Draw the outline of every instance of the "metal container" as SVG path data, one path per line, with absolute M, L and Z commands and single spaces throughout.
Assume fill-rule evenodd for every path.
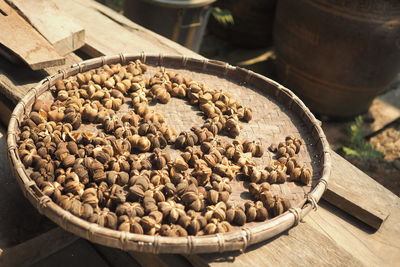
M 280 81 L 293 90 L 303 99 L 314 112 L 334 117 L 351 117 L 366 111 L 375 96 L 389 85 L 400 71 L 400 0 L 300 0 L 296 1 L 286 0 L 279 0 L 277 8 L 274 32 L 277 59 L 277 70 Z
M 210 4 L 216 1 L 214 0 L 126 0 L 124 6 L 124 15 L 139 24 L 170 39 L 177 42 L 198 53 L 201 43 L 210 13 Z

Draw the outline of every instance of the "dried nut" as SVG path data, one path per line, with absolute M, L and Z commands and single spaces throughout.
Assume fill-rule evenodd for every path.
M 179 156 L 177 158 L 176 156 L 174 163 L 173 162 L 173 167 L 178 171 L 184 171 L 188 170 L 189 167 L 185 160 L 184 161 L 183 157 Z
M 264 154 L 264 150 L 262 146 L 258 143 L 253 141 L 245 141 L 243 144 L 243 151 L 246 152 L 251 152 L 252 156 L 259 157 L 260 157 Z
M 152 156 L 152 160 L 154 164 L 152 165 L 157 169 L 162 169 L 167 166 L 167 164 L 170 160 L 170 159 L 169 155 L 161 151 L 160 149 L 156 148 Z
M 117 217 L 115 213 L 114 212 L 110 212 L 107 208 L 105 208 L 99 213 L 97 223 L 101 226 L 107 227 L 113 229 L 117 229 Z
M 216 204 L 219 202 L 227 202 L 229 198 L 230 194 L 229 192 L 225 191 L 221 191 L 219 192 L 215 190 L 212 189 L 208 191 L 207 198 L 210 203 L 215 205 Z
M 249 108 L 245 108 L 244 111 L 243 119 L 247 122 L 248 122 L 252 119 L 253 115 L 252 114 L 252 110 Z
M 75 156 L 70 154 L 67 154 L 67 155 L 63 157 L 62 162 L 63 166 L 67 168 L 73 166 L 75 161 Z
M 161 227 L 162 226 L 158 223 L 157 223 L 155 219 L 149 216 L 144 216 L 140 221 L 140 223 L 145 233 L 149 235 L 155 235 Z
M 176 203 L 173 201 L 169 201 L 167 202 L 162 202 L 158 203 L 158 207 L 161 212 L 168 222 L 173 224 L 177 223 L 180 218 L 181 217 L 186 215 L 185 211 L 184 210 L 184 206 L 181 204 Z
M 275 203 L 274 198 L 271 192 L 269 191 L 265 191 L 261 193 L 259 198 L 267 209 L 271 209 L 274 205 Z
M 209 221 L 214 218 L 218 220 L 219 221 L 224 221 L 226 218 L 226 212 L 227 208 L 225 203 L 224 202 L 220 202 L 213 206 L 207 206 L 207 210 L 205 214 L 205 218 Z
M 136 147 L 138 150 L 142 152 L 146 152 L 150 150 L 151 146 L 151 144 L 150 140 L 146 137 L 140 137 L 137 142 Z
M 204 231 L 207 234 L 213 234 L 229 232 L 231 229 L 231 225 L 226 221 L 219 222 L 218 220 L 214 219 L 213 219 L 205 226 Z
M 96 105 L 92 103 L 93 104 L 88 104 L 84 105 L 84 107 L 82 113 L 82 119 L 89 122 L 93 122 L 96 120 L 98 112 L 98 109 Z
M 244 207 L 238 206 L 236 207 L 232 207 L 226 211 L 227 219 L 227 221 L 233 224 L 240 226 L 244 225 L 246 222 L 246 218 L 247 216 L 244 211 Z
M 303 184 L 307 185 L 310 184 L 312 176 L 311 169 L 309 168 L 304 167 L 302 168 L 301 169 L 300 180 Z
M 198 140 L 198 138 L 196 134 L 192 132 L 183 132 L 176 138 L 175 145 L 179 148 L 185 148 L 189 146 L 193 146 L 197 144 Z
M 285 212 L 284 207 L 282 201 L 282 199 L 278 197 L 275 196 L 275 201 L 274 205 L 272 209 L 274 216 L 278 216 L 284 213 Z
M 177 237 L 185 237 L 189 234 L 187 232 L 182 226 L 174 224 L 170 225 L 165 224 L 163 225 L 162 225 L 159 231 L 160 236 Z
M 144 197 L 145 194 L 143 189 L 138 185 L 134 185 L 129 188 L 129 194 L 131 198 L 135 201 L 136 201 Z

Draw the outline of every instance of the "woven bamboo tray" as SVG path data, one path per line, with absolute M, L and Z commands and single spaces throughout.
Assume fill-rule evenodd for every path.
M 204 253 L 243 250 L 248 246 L 271 238 L 294 226 L 315 207 L 326 188 L 331 168 L 331 162 L 328 143 L 318 122 L 303 102 L 288 89 L 265 77 L 247 70 L 217 61 L 196 59 L 179 56 L 147 55 L 143 53 L 139 55 L 122 54 L 114 56 L 107 56 L 84 61 L 43 80 L 26 95 L 18 104 L 13 112 L 8 129 L 8 155 L 18 182 L 25 195 L 38 210 L 66 230 L 96 243 L 125 250 L 159 253 Z M 19 131 L 19 124 L 25 114 L 29 114 L 34 101 L 52 87 L 56 81 L 107 64 L 125 63 L 138 59 L 148 65 L 150 74 L 162 66 L 169 70 L 191 76 L 193 80 L 205 82 L 208 86 L 228 91 L 245 106 L 253 108 L 253 119 L 248 123 L 243 123 L 242 137 L 260 141 L 265 148 L 272 143 L 277 143 L 284 140 L 285 136 L 292 135 L 303 138 L 305 144 L 298 158 L 312 169 L 313 175 L 311 186 L 302 186 L 293 182 L 272 185 L 273 192 L 290 200 L 292 208 L 283 214 L 267 221 L 248 223 L 241 227 L 236 227 L 228 233 L 212 235 L 181 237 L 174 238 L 170 237 L 141 235 L 109 229 L 86 221 L 64 210 L 41 192 L 38 186 L 29 176 L 19 157 L 16 142 Z M 178 131 L 187 130 L 196 125 L 200 126 L 203 121 L 197 111 L 180 99 L 172 98 L 167 105 L 156 104 L 155 108 L 160 110 L 169 124 L 174 126 Z M 242 182 L 234 182 L 231 200 L 240 201 L 247 198 Z M 266 152 L 262 158 L 257 160 L 257 164 L 266 163 L 272 159 L 272 153 Z

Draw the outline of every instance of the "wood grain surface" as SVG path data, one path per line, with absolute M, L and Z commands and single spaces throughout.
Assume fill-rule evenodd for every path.
M 4 249 L 3 253 L 0 258 L 0 266 L 29 266 L 34 263 L 40 260 L 49 256 L 64 248 L 78 239 L 79 238 L 65 231 L 60 228 L 56 228 L 41 235 L 21 244 L 8 249 Z
M 33 70 L 37 70 L 52 66 L 61 65 L 65 63 L 65 59 L 59 55 L 47 40 L 42 36 L 27 22 L 7 3 L 3 0 L 0 0 L 0 29 L 1 27 L 0 42 L 1 46 L 0 53 L 6 56 L 7 58 L 12 60 L 15 56 L 21 59 Z M 12 56 L 9 55 L 13 52 Z
M 101 9 L 104 11 L 99 11 L 96 7 L 94 1 L 88 2 L 89 1 L 71 0 L 65 5 L 63 0 L 51 0 L 60 6 L 61 11 L 77 19 L 78 23 L 86 29 L 85 45 L 82 50 L 89 55 L 95 57 L 105 55 L 110 55 L 122 53 L 138 53 L 142 52 L 151 53 L 180 54 L 184 53 L 193 56 L 198 56 L 193 52 L 180 46 L 174 45 L 168 45 L 173 41 L 165 42 L 163 38 L 156 38 L 154 34 L 147 35 L 148 30 L 144 31 L 134 23 L 125 24 L 118 22 L 102 14 L 107 12 L 107 8 Z
M 370 177 L 333 151 L 331 151 L 334 165 L 332 169 L 331 179 L 330 180 L 326 191 L 323 196 L 325 200 L 341 209 L 367 224 L 375 229 L 379 229 L 379 228 L 389 215 L 388 206 L 382 203 L 386 203 L 382 200 L 387 197 L 386 190 Z
M 195 266 L 293 266 L 360 266 L 361 262 L 350 253 L 346 251 L 325 235 L 317 231 L 307 223 L 301 223 L 301 224 L 276 238 L 253 246 L 248 249 L 243 253 L 240 252 L 234 253 L 227 252 L 222 254 L 186 255 L 187 259 Z
M 48 40 L 59 54 L 63 56 L 78 49 L 84 45 L 85 41 L 85 29 L 75 22 L 73 18 L 68 16 L 63 12 L 60 9 L 54 2 L 43 0 L 25 1 L 27 0 L 7 0 L 18 9 L 20 14 L 41 34 Z
M 49 67 L 39 71 L 33 71 L 27 67 L 11 64 L 6 60 L 0 56 L 0 95 L 1 95 L 10 101 L 9 105 L 13 106 L 16 105 L 23 96 L 33 87 L 41 80 L 50 75 L 55 74 L 59 70 L 70 66 L 83 60 L 73 52 L 65 57 L 66 60 L 64 65 L 57 67 Z
M 80 3 L 86 7 L 96 11 L 107 17 L 116 23 L 120 25 L 126 30 L 134 34 L 139 40 L 144 39 L 148 40 L 158 47 L 157 53 L 172 54 L 176 54 L 185 55 L 189 57 L 200 58 L 204 58 L 204 57 L 181 45 L 165 37 L 147 29 L 137 24 L 121 14 L 117 13 L 113 10 L 106 6 L 101 4 L 96 1 L 90 0 L 81 0 Z M 143 51 L 146 52 L 145 48 Z

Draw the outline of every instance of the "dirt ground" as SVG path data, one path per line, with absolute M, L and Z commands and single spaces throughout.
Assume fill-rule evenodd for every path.
M 365 140 L 371 144 L 374 148 L 384 154 L 383 159 L 365 160 L 352 156 L 345 155 L 342 149 L 343 146 L 349 142 L 349 138 L 347 129 L 353 120 L 343 121 L 331 121 L 326 118 L 318 118 L 323 121 L 322 126 L 332 149 L 397 195 L 400 196 L 400 83 L 400 79 L 373 102 L 368 113 L 363 115 L 365 123 Z M 275 71 L 275 57 L 272 47 L 257 49 L 246 49 L 237 47 L 218 38 L 210 34 L 206 34 L 201 47 L 200 54 L 210 58 L 228 62 L 233 65 L 236 65 L 247 68 L 278 81 Z

